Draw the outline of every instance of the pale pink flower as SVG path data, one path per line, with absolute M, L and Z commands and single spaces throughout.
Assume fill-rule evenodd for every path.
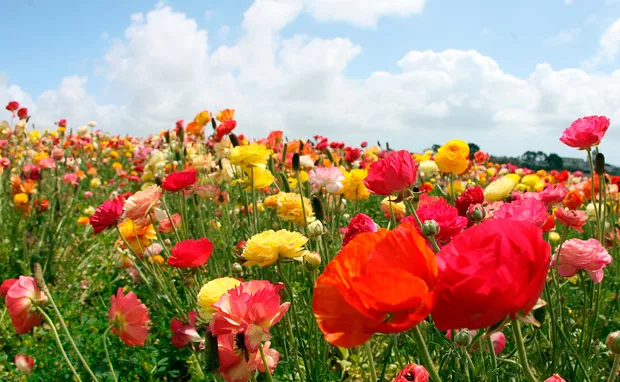
M 491 335 L 491 341 L 493 346 L 494 352 L 496 355 L 501 353 L 505 347 L 506 343 L 506 339 L 504 334 L 501 332 L 496 332 Z
M 78 185 L 78 178 L 77 174 L 73 173 L 66 173 L 63 175 L 62 182 L 64 183 L 75 187 L 76 186 Z
M 56 168 L 56 164 L 53 158 L 44 158 L 39 161 L 39 166 L 44 169 L 52 169 Z
M 159 206 L 163 190 L 158 185 L 153 185 L 137 192 L 127 199 L 124 206 L 125 217 L 135 221 L 137 220 L 144 219 L 153 208 Z
M 336 193 L 340 192 L 343 186 L 342 182 L 345 178 L 339 168 L 335 167 L 318 167 L 310 171 L 308 181 L 319 188 L 324 187 L 328 193 L 336 194 Z
M 559 274 L 564 277 L 571 277 L 583 270 L 588 272 L 589 276 L 593 282 L 598 283 L 602 281 L 604 274 L 604 268 L 613 261 L 611 256 L 598 240 L 592 238 L 588 240 L 574 239 L 570 239 L 563 243 L 560 254 L 557 249 L 552 259 L 552 266 L 555 267 L 557 261 L 557 269 Z
M 583 225 L 588 221 L 588 217 L 586 212 L 582 210 L 569 210 L 559 205 L 555 210 L 554 214 L 557 221 L 564 225 L 568 227 L 573 228 L 579 232 L 583 232 Z
M 181 222 L 181 215 L 177 213 L 176 213 L 171 216 L 171 219 L 167 218 L 164 219 L 159 222 L 159 226 L 158 228 L 159 232 L 164 233 L 169 233 L 174 231 L 174 229 L 179 227 Z

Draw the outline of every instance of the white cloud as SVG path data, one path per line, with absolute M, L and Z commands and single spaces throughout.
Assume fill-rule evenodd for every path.
M 574 0 L 564 0 L 564 5 L 569 6 L 573 5 L 574 4 Z
M 620 121 L 620 72 L 593 74 L 581 69 L 554 70 L 549 64 L 539 64 L 528 77 L 522 78 L 505 73 L 496 61 L 473 50 L 411 51 L 398 61 L 398 71 L 376 72 L 361 80 L 346 76 L 346 67 L 362 53 L 362 47 L 347 38 L 326 39 L 303 35 L 283 38 L 279 32 L 304 10 L 301 1 L 258 1 L 244 15 L 242 37 L 233 45 L 210 46 L 209 34 L 190 18 L 165 6 L 145 14 L 134 15 L 123 37 L 110 47 L 100 68 L 109 97 L 115 100 L 114 105 L 103 105 L 86 90 L 86 77 L 66 77 L 56 90 L 46 92 L 34 99 L 18 87 L 0 81 L 0 104 L 16 99 L 31 108 L 34 122 L 41 128 L 50 127 L 54 121 L 66 117 L 73 128 L 91 120 L 97 120 L 101 128 L 118 133 L 147 134 L 170 128 L 180 118 L 191 119 L 198 111 L 206 109 L 214 111 L 228 107 L 237 108 L 238 130 L 252 137 L 266 136 L 270 130 L 281 129 L 290 137 L 309 137 L 317 133 L 354 144 L 363 141 L 390 140 L 391 146 L 418 150 L 456 138 L 475 142 L 485 149 L 498 154 L 522 154 L 527 148 L 577 156 L 578 152 L 565 147 L 558 141 L 561 131 L 573 120 L 584 115 L 603 114 Z M 602 148 L 620 144 L 620 134 L 612 128 Z M 608 159 L 620 164 L 620 154 L 609 151 Z
M 591 68 L 595 67 L 601 63 L 613 63 L 615 61 L 620 49 L 620 17 L 608 27 L 603 33 L 600 39 L 597 54 L 585 63 L 585 66 Z
M 316 19 L 324 21 L 345 21 L 363 27 L 374 27 L 377 23 L 378 19 L 383 16 L 408 16 L 421 13 L 426 0 L 383 0 L 379 1 L 375 0 L 305 0 L 305 7 Z
M 573 42 L 580 32 L 580 28 L 573 28 L 573 29 L 561 31 L 554 35 L 542 41 L 545 46 L 553 47 L 567 44 Z

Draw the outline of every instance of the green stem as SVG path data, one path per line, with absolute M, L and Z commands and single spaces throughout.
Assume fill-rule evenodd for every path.
M 260 354 L 263 364 L 265 371 L 266 378 L 268 382 L 273 382 L 273 380 L 270 369 L 269 370 L 268 364 L 266 360 L 262 344 L 262 342 L 259 347 L 259 350 Z
M 37 309 L 41 314 L 47 322 L 51 329 L 55 337 L 58 346 L 67 364 L 78 382 L 82 381 L 68 357 L 63 347 L 61 342 L 57 331 L 54 324 L 51 319 L 41 308 L 37 307 Z
M 375 366 L 374 359 L 372 352 L 372 348 L 370 344 L 370 341 L 367 341 L 364 346 L 366 354 L 367 355 L 370 369 L 371 378 L 372 382 L 377 381 L 377 375 Z
M 422 353 L 422 359 L 426 367 L 428 372 L 430 373 L 431 377 L 434 382 L 441 382 L 441 379 L 430 356 L 429 352 L 422 334 L 418 326 L 414 326 L 413 332 L 415 339 L 419 346 Z
M 618 373 L 618 369 L 620 368 L 620 354 L 615 354 L 614 359 L 614 360 L 607 382 L 614 382 L 616 377 Z
M 529 382 L 537 382 L 536 378 L 533 374 L 530 368 L 528 361 L 523 339 L 519 321 L 517 320 L 512 320 L 512 329 L 515 341 L 522 367 L 526 377 Z
M 110 359 L 107 344 L 107 335 L 112 326 L 109 326 L 105 331 L 103 335 L 103 339 L 104 349 L 107 361 L 114 380 L 116 382 L 118 382 L 118 380 L 112 363 Z
M 498 369 L 497 358 L 495 354 L 493 343 L 490 335 L 487 338 L 489 348 L 492 358 L 491 358 L 493 370 L 493 380 L 496 382 L 498 381 L 497 370 Z

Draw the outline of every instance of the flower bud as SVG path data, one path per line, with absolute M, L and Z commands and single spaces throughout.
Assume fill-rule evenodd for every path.
M 232 266 L 231 270 L 233 274 L 240 274 L 243 272 L 243 268 L 241 264 L 237 263 L 233 263 Z
M 461 346 L 465 347 L 470 345 L 472 341 L 472 337 L 471 333 L 467 330 L 461 330 L 456 334 L 454 338 L 454 342 L 457 346 Z
M 320 198 L 319 198 L 315 196 L 312 199 L 312 208 L 317 220 L 321 221 L 325 221 L 323 207 Z
M 309 237 L 314 239 L 319 237 L 324 233 L 324 229 L 323 225 L 320 220 L 314 220 L 308 224 L 308 235 Z
M 616 331 L 609 334 L 606 341 L 606 344 L 608 348 L 612 353 L 617 355 L 620 354 L 620 331 Z
M 438 234 L 440 230 L 440 228 L 436 221 L 432 220 L 427 220 L 422 223 L 422 228 L 421 226 L 422 233 L 426 236 L 430 237 L 434 236 Z
M 298 171 L 300 170 L 300 157 L 298 153 L 294 153 L 292 159 L 292 166 L 293 170 Z
M 595 173 L 599 175 L 603 175 L 605 172 L 605 158 L 603 154 L 602 153 L 598 153 L 595 158 Z
M 482 205 L 480 204 L 473 204 L 468 207 L 468 208 L 466 212 L 466 215 L 469 220 L 473 222 L 479 222 L 483 220 L 486 216 L 486 211 Z
M 350 215 L 347 213 L 345 213 L 341 216 L 343 216 L 343 219 L 348 220 L 350 219 Z
M 321 257 L 319 253 L 315 252 L 309 252 L 304 256 L 303 261 L 304 265 L 307 270 L 312 271 L 318 268 L 321 264 Z
M 238 138 L 235 134 L 231 133 L 229 134 L 229 138 L 233 147 L 235 147 L 239 146 L 239 142 Z

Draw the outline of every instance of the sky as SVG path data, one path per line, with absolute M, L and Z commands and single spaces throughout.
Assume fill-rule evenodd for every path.
M 560 133 L 580 116 L 607 115 L 612 123 L 601 148 L 611 163 L 620 164 L 620 127 L 615 126 L 620 119 L 620 0 L 533 0 L 511 1 L 471 0 L 335 0 L 133 1 L 22 0 L 4 7 L 0 31 L 3 53 L 0 63 L 0 105 L 15 99 L 30 110 L 34 125 L 41 130 L 66 117 L 70 128 L 95 120 L 101 129 L 121 134 L 146 135 L 172 128 L 177 119 L 191 120 L 198 111 L 236 108 L 237 130 L 251 137 L 264 137 L 273 129 L 283 130 L 289 139 L 308 138 L 318 133 L 355 146 L 362 141 L 389 142 L 391 147 L 419 151 L 455 138 L 468 141 L 495 155 L 519 155 L 529 149 L 568 156 L 584 156 L 559 142 Z M 0 119 L 9 119 L 8 113 L 0 109 Z

